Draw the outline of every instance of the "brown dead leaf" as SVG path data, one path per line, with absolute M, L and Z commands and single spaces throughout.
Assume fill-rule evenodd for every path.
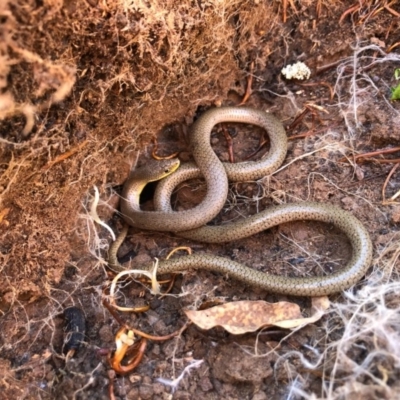
M 330 304 L 329 300 L 327 296 L 319 297 L 312 298 L 312 308 L 311 306 L 312 315 L 307 318 L 301 317 L 301 318 L 283 321 L 279 321 L 273 324 L 274 325 L 282 328 L 289 329 L 293 329 L 298 327 L 298 326 L 311 324 L 317 321 L 324 315 L 326 310 L 328 309 Z
M 194 323 L 201 328 L 207 330 L 217 326 L 222 326 L 224 329 L 233 334 L 241 334 L 249 332 L 253 332 L 263 327 L 276 326 L 288 329 L 292 329 L 299 326 L 308 324 L 316 321 L 322 317 L 329 306 L 329 301 L 327 297 L 312 298 L 312 308 L 313 314 L 310 318 L 305 318 L 301 315 L 300 308 L 297 304 L 286 302 L 270 303 L 263 301 L 241 301 L 228 303 L 210 308 L 211 309 L 197 311 L 193 310 L 186 310 L 185 312 L 188 318 Z

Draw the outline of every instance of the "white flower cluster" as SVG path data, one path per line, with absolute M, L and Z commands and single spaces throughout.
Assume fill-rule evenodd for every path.
M 297 62 L 296 64 L 290 65 L 287 66 L 283 68 L 281 72 L 285 77 L 287 79 L 297 79 L 301 80 L 309 78 L 311 73 L 310 69 L 302 62 Z

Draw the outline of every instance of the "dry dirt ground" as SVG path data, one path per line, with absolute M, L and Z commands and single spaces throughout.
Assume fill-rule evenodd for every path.
M 400 367 L 399 235 L 400 207 L 392 196 L 398 192 L 400 178 L 396 162 L 381 162 L 398 157 L 394 153 L 356 160 L 357 154 L 399 147 L 400 104 L 389 101 L 395 68 L 400 68 L 400 4 L 395 1 L 290 1 L 285 11 L 283 1 L 227 0 L 194 1 L 86 0 L 1 0 L 0 5 L 0 233 L 0 399 L 206 399 L 392 399 L 400 397 L 399 375 Z M 338 205 L 357 216 L 370 232 L 374 247 L 374 263 L 363 281 L 353 289 L 331 297 L 332 305 L 322 320 L 292 333 L 278 328 L 234 337 L 219 327 L 205 332 L 192 325 L 180 337 L 161 342 L 150 341 L 140 365 L 128 376 L 114 376 L 104 354 L 114 349 L 119 324 L 101 303 L 112 276 L 105 263 L 111 238 L 108 231 L 94 222 L 89 213 L 96 187 L 100 193 L 99 215 L 116 233 L 122 226 L 116 211 L 120 189 L 132 166 L 143 164 L 151 157 L 151 139 L 158 138 L 160 154 L 179 150 L 181 160 L 191 159 L 187 144 L 188 126 L 205 110 L 215 105 L 239 105 L 250 77 L 254 77 L 248 105 L 272 112 L 282 120 L 291 139 L 284 169 L 260 181 L 232 185 L 227 204 L 214 223 L 225 223 L 278 203 L 310 200 Z M 194 251 L 217 254 L 269 272 L 291 276 L 327 274 L 340 268 L 349 256 L 351 248 L 341 233 L 324 224 L 298 222 L 283 225 L 243 240 L 220 245 L 204 245 L 162 234 L 131 230 L 121 250 L 139 264 L 162 258 L 176 245 L 190 245 Z M 152 307 L 144 314 L 118 314 L 132 326 L 155 335 L 167 335 L 185 324 L 184 308 L 199 307 L 203 302 L 263 299 L 296 301 L 307 314 L 310 300 L 271 295 L 215 273 L 196 271 L 178 277 L 170 296 L 160 299 L 146 293 L 144 300 Z M 69 362 L 63 354 L 64 328 L 63 310 L 72 304 L 81 308 L 86 316 L 85 342 Z M 229 125 L 236 160 L 244 159 L 256 149 L 261 135 L 257 129 Z M 180 189 L 174 199 L 180 208 L 199 202 L 205 189 L 200 182 L 191 182 Z M 311 69 L 311 78 L 305 82 L 284 80 L 280 72 L 283 66 L 299 61 L 305 62 Z M 143 288 L 128 283 L 120 289 L 119 303 L 132 304 Z M 222 160 L 229 159 L 224 136 L 217 128 L 211 140 Z M 158 378 L 174 380 L 196 360 L 203 360 L 172 387 Z

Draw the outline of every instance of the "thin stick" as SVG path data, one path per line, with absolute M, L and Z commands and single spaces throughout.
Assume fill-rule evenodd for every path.
M 385 191 L 389 181 L 391 177 L 399 166 L 400 164 L 400 163 L 398 163 L 393 166 L 386 179 L 382 188 L 382 203 L 386 203 L 387 201 L 385 197 Z M 391 200 L 394 200 L 392 197 Z
M 76 153 L 81 149 L 88 143 L 89 143 L 89 140 L 86 140 L 81 143 L 69 151 L 56 157 L 53 161 L 48 162 L 43 168 L 43 170 L 47 170 L 51 168 L 54 165 L 61 162 L 70 157 Z

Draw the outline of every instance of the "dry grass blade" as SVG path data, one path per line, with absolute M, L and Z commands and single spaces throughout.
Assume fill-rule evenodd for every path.
M 388 200 L 386 198 L 385 191 L 386 193 L 386 188 L 390 180 L 390 179 L 399 166 L 400 164 L 400 163 L 396 163 L 392 168 L 387 177 L 382 188 L 382 204 L 386 205 L 389 204 L 395 200 L 397 196 L 396 195 L 392 196 L 392 198 Z

